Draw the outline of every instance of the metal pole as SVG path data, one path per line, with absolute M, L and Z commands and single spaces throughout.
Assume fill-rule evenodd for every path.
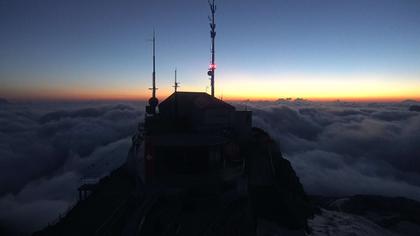
M 211 74 L 210 72 L 211 79 L 210 77 L 211 83 L 211 96 L 215 97 L 214 96 L 215 88 L 215 71 L 216 67 L 215 62 L 215 40 L 216 34 L 215 27 L 216 29 L 215 19 L 215 15 L 216 9 L 215 0 L 212 0 L 212 2 L 209 1 L 209 2 L 211 13 L 211 20 L 210 18 L 211 24 L 210 22 L 211 33 L 210 31 L 212 41 L 211 50 L 211 63 L 210 68 Z
M 156 80 L 155 82 L 156 78 L 155 57 L 155 32 L 153 32 L 153 72 L 152 76 L 153 80 L 152 89 L 152 97 L 155 98 L 156 96 Z

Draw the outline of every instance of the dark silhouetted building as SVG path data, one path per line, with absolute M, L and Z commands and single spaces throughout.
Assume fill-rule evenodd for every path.
M 145 130 L 145 178 L 146 182 L 153 180 L 185 185 L 192 184 L 196 181 L 202 184 L 207 181 L 212 182 L 218 179 L 220 170 L 230 167 L 234 163 L 240 163 L 239 145 L 247 140 L 251 136 L 252 116 L 251 111 L 237 111 L 235 107 L 206 93 L 200 92 L 175 92 L 158 105 L 158 113 L 146 115 Z

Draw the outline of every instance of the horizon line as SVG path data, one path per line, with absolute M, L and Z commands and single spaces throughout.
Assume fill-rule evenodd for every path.
M 216 96 L 217 99 L 229 102 L 267 102 L 288 101 L 293 102 L 298 100 L 302 101 L 321 102 L 391 102 L 400 102 L 407 101 L 420 102 L 420 96 L 416 97 L 406 97 L 402 96 L 394 97 L 308 97 L 298 96 L 294 97 L 290 96 L 284 97 L 233 97 L 225 96 L 227 97 Z M 78 96 L 80 97 L 66 96 L 59 97 L 47 96 L 32 97 L 18 96 L 14 97 L 0 96 L 0 98 L 4 99 L 10 102 L 81 102 L 96 101 L 100 102 L 113 101 L 123 101 L 142 102 L 146 102 L 149 98 L 145 96 L 112 96 L 108 97 L 104 96 Z M 157 96 L 162 101 L 170 95 L 166 96 Z

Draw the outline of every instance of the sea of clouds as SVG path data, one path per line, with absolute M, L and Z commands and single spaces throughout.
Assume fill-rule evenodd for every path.
M 241 104 L 254 112 L 254 125 L 264 129 L 279 143 L 285 158 L 290 160 L 306 190 L 310 194 L 319 195 L 342 196 L 358 194 L 374 194 L 390 196 L 402 196 L 414 199 L 420 200 L 420 112 L 409 111 L 409 106 L 416 102 L 386 103 L 356 103 L 336 102 L 322 103 L 303 101 L 283 101 Z
M 136 131 L 139 121 L 143 119 L 142 111 L 145 104 L 137 103 L 122 103 L 108 102 L 44 103 L 15 103 L 0 105 L 0 233 L 2 228 L 24 231 L 31 231 L 36 230 L 55 220 L 77 201 L 78 194 L 77 189 L 81 184 L 84 178 L 95 179 L 103 176 L 124 163 L 131 143 L 131 137 Z
M 119 166 L 124 162 L 131 143 L 131 137 L 136 131 L 138 124 L 143 118 L 144 104 L 131 102 L 83 102 L 39 103 L 14 103 L 0 105 L 0 228 L 7 228 L 31 231 L 38 229 L 53 221 L 77 200 L 77 190 L 83 178 L 100 178 Z M 265 129 L 279 143 L 285 158 L 290 160 L 306 190 L 310 194 L 341 196 L 357 194 L 377 194 L 391 196 L 403 196 L 420 200 L 420 113 L 408 110 L 409 105 L 414 102 L 396 103 L 355 103 L 337 102 L 323 103 L 304 101 L 289 101 L 284 100 L 275 102 L 257 102 L 235 103 L 237 107 L 252 110 L 254 126 Z

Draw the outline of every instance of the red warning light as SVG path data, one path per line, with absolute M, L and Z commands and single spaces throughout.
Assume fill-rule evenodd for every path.
M 216 67 L 216 64 L 210 64 L 209 67 L 210 70 L 212 70 L 216 69 L 217 65 Z

